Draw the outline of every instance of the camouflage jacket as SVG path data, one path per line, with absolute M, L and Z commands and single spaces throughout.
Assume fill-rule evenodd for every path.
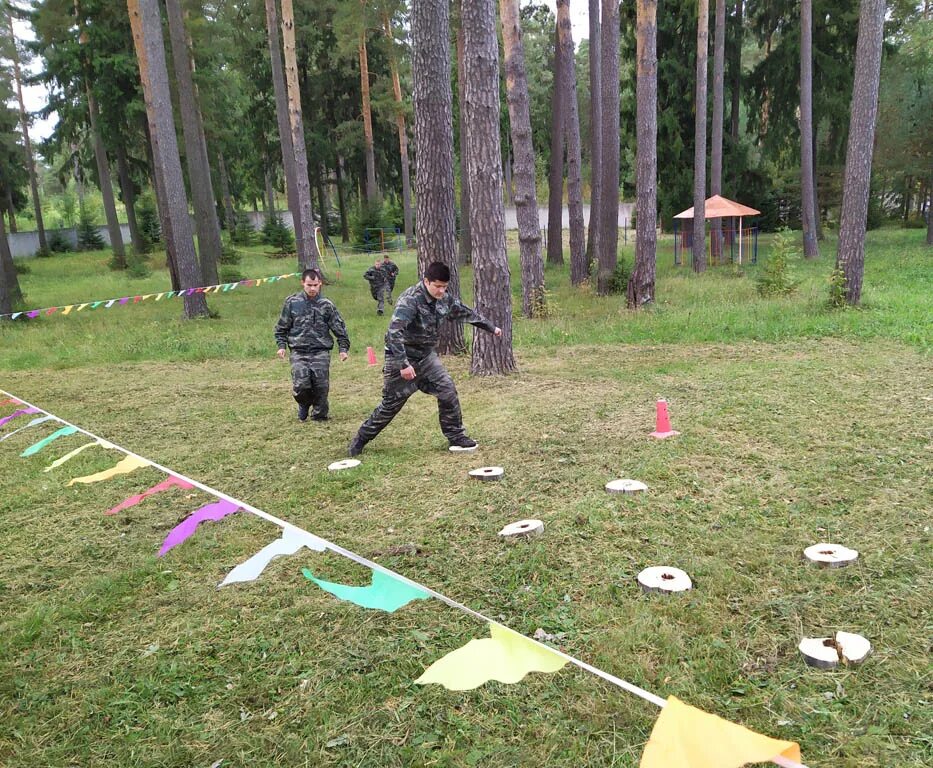
M 438 300 L 430 295 L 422 282 L 403 291 L 396 302 L 385 339 L 385 358 L 387 367 L 401 369 L 428 356 L 435 349 L 438 339 L 438 329 L 442 321 L 464 321 L 490 332 L 495 330 L 495 325 L 449 294 Z
M 369 282 L 371 287 L 374 291 L 388 282 L 388 276 L 381 265 L 379 266 L 370 266 L 362 277 Z
M 278 348 L 289 348 L 294 351 L 309 352 L 328 350 L 333 349 L 333 340 L 331 334 L 337 339 L 339 352 L 349 352 L 350 342 L 345 324 L 338 310 L 332 301 L 320 295 L 311 300 L 302 290 L 286 299 L 279 319 L 275 327 L 274 335 Z
M 385 283 L 389 286 L 390 290 L 394 288 L 397 276 L 398 276 L 399 270 L 398 266 L 390 260 L 385 262 L 380 266 L 380 270 L 385 274 Z

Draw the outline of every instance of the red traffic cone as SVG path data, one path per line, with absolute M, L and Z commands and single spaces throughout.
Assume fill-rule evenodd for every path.
M 651 436 L 658 439 L 663 439 L 681 434 L 679 432 L 672 430 L 666 400 L 662 398 L 657 400 L 656 409 L 656 430 L 650 434 Z
M 367 347 L 367 352 L 368 362 L 369 366 L 374 366 L 378 365 L 375 353 L 372 346 Z

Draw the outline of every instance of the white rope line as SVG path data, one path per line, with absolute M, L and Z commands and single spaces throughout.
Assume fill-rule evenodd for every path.
M 314 534 L 207 485 L 150 460 L 48 412 L 0 388 L 0 394 L 16 400 L 26 406 L 35 408 L 67 426 L 73 427 L 76 431 L 86 435 L 157 469 L 167 474 L 178 478 L 207 493 L 237 506 L 284 529 L 288 528 L 295 529 L 316 537 L 330 550 L 366 567 L 403 582 L 434 597 L 449 606 L 489 624 L 495 624 L 513 630 L 454 600 L 420 583 Z M 664 699 L 644 689 L 532 638 L 522 635 L 524 639 L 553 653 L 580 668 L 661 708 L 667 704 Z M 807 768 L 807 766 L 777 755 L 770 761 L 784 768 Z

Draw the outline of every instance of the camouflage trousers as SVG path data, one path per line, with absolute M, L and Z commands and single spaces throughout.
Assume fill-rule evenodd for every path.
M 440 428 L 447 439 L 451 440 L 465 435 L 459 399 L 453 380 L 442 364 L 437 354 L 433 352 L 421 361 L 413 364 L 417 376 L 411 381 L 404 380 L 398 371 L 384 369 L 384 384 L 381 402 L 359 429 L 358 437 L 365 442 L 371 441 L 383 430 L 400 411 L 410 397 L 418 391 L 437 397 Z
M 299 405 L 312 407 L 312 416 L 327 417 L 329 406 L 328 402 L 330 351 L 326 350 L 311 352 L 291 351 L 290 356 L 294 398 Z
M 392 301 L 391 288 L 387 285 L 382 285 L 384 286 L 377 287 L 372 291 L 373 295 L 377 302 L 377 312 L 381 314 L 384 312 L 386 302 L 391 305 Z

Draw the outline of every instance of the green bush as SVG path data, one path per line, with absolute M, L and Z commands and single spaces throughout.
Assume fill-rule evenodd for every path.
M 781 228 L 773 238 L 771 252 L 757 280 L 757 291 L 760 296 L 765 297 L 787 295 L 793 293 L 798 284 L 792 277 L 788 262 L 790 257 L 800 254 L 792 247 L 789 230 Z
M 254 243 L 256 234 L 255 230 L 249 220 L 248 216 L 243 212 L 236 212 L 235 217 L 236 222 L 234 227 L 230 233 L 231 242 L 236 245 L 248 246 Z
M 94 222 L 90 213 L 86 207 L 82 206 L 80 211 L 77 229 L 78 250 L 84 251 L 93 250 L 102 250 L 105 246 L 104 241 L 100 234 L 97 226 Z
M 132 254 L 128 256 L 128 265 L 125 273 L 131 278 L 140 279 L 149 277 L 152 273 L 145 258 L 138 254 Z
M 614 295 L 625 295 L 627 292 L 627 287 L 630 274 L 630 270 L 627 264 L 623 258 L 619 257 L 616 267 L 609 281 L 608 288 L 608 293 Z M 591 284 L 595 286 L 598 281 L 598 262 L 595 260 L 590 263 L 590 278 Z
M 240 252 L 235 248 L 230 240 L 225 239 L 222 244 L 221 254 L 219 260 L 222 265 L 232 265 L 241 263 L 242 256 Z
M 36 258 L 50 258 L 52 255 L 52 251 L 48 247 L 44 248 L 39 247 L 34 254 Z
M 220 279 L 221 283 L 229 283 L 238 282 L 243 279 L 243 276 L 236 267 L 225 265 L 220 268 Z
M 351 234 L 354 244 L 370 252 L 380 251 L 383 247 L 383 239 L 377 230 L 389 230 L 386 234 L 386 247 L 394 247 L 395 227 L 392 217 L 392 211 L 387 209 L 385 205 L 379 203 L 371 204 L 364 201 L 351 213 L 350 222 Z
M 153 245 L 161 240 L 161 227 L 155 199 L 151 192 L 147 192 L 137 200 L 135 209 L 139 230 L 148 251 Z
M 22 260 L 18 260 L 14 259 L 13 261 L 14 269 L 17 275 L 27 275 L 32 273 L 32 271 L 28 264 Z
M 847 279 L 843 270 L 837 265 L 833 270 L 829 279 L 829 306 L 835 309 L 847 307 L 846 293 L 847 287 Z
M 274 256 L 283 257 L 287 255 L 294 254 L 296 250 L 294 235 L 289 227 L 287 227 L 279 216 L 272 214 L 266 220 L 262 230 L 262 239 L 263 243 L 274 248 Z
M 54 253 L 63 253 L 72 251 L 72 246 L 69 240 L 59 231 L 52 231 L 48 238 L 48 249 Z

